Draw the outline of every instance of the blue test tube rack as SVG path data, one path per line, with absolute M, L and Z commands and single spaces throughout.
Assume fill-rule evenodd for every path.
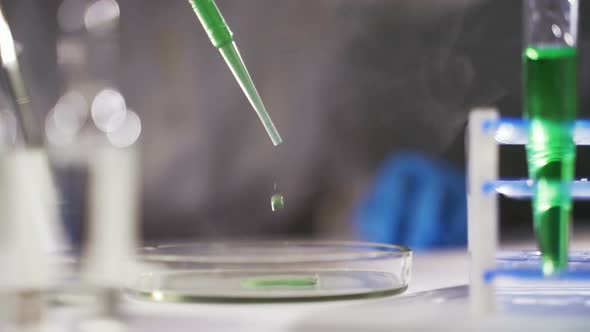
M 470 113 L 467 137 L 468 169 L 468 246 L 470 257 L 470 308 L 474 314 L 487 314 L 495 312 L 495 297 L 494 280 L 495 276 L 508 275 L 519 278 L 543 278 L 542 273 L 535 269 L 519 271 L 500 270 L 497 265 L 498 235 L 499 224 L 497 200 L 498 194 L 515 199 L 524 199 L 532 197 L 534 190 L 534 182 L 529 179 L 508 180 L 498 178 L 499 145 L 525 145 L 528 140 L 529 121 L 522 119 L 500 118 L 498 111 L 492 108 L 474 110 Z M 590 120 L 577 120 L 574 129 L 574 140 L 577 145 L 590 145 Z M 590 200 L 590 180 L 580 179 L 568 184 L 573 198 L 577 200 Z M 563 274 L 565 278 L 590 280 L 590 270 L 581 270 Z

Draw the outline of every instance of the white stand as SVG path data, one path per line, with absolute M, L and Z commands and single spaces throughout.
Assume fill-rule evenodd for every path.
M 482 195 L 483 187 L 486 181 L 495 180 L 498 176 L 498 146 L 493 136 L 485 132 L 482 124 L 487 120 L 494 120 L 498 119 L 498 113 L 493 109 L 480 109 L 472 112 L 469 119 L 468 140 L 468 248 L 470 255 L 470 306 L 473 314 L 486 314 L 494 311 L 494 290 L 492 284 L 485 284 L 483 278 L 485 271 L 493 268 L 495 264 L 495 257 L 497 249 L 498 237 L 497 195 Z
M 469 234 L 468 238 L 470 257 L 470 308 L 473 313 L 487 314 L 493 312 L 495 299 L 493 282 L 485 282 L 484 273 L 495 270 L 495 255 L 497 250 L 498 236 L 498 218 L 497 193 L 513 198 L 531 198 L 534 193 L 534 182 L 529 180 L 498 180 L 498 164 L 499 144 L 514 145 L 526 145 L 528 140 L 529 123 L 521 119 L 499 119 L 497 110 L 491 109 L 480 109 L 473 111 L 470 115 L 468 135 L 468 228 Z M 576 145 L 590 145 L 590 120 L 576 120 L 573 130 L 573 139 Z M 576 199 L 590 199 L 590 185 L 586 179 L 571 182 L 570 188 L 572 197 Z

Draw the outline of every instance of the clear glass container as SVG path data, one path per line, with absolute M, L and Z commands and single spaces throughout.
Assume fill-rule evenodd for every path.
M 170 302 L 295 302 L 352 299 L 380 297 L 398 294 L 406 291 L 410 279 L 412 252 L 409 248 L 392 245 L 350 242 L 276 241 L 248 242 L 194 243 L 152 246 L 141 249 L 138 256 L 141 268 L 138 274 L 131 277 L 128 283 L 127 293 L 134 297 L 147 300 Z

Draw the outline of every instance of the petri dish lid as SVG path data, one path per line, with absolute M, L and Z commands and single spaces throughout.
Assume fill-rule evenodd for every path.
M 338 241 L 239 241 L 235 242 L 181 243 L 146 247 L 139 250 L 138 259 L 142 267 L 137 275 L 132 276 L 128 283 L 127 291 L 131 296 L 145 300 L 171 302 L 293 302 L 368 298 L 386 296 L 401 293 L 407 288 L 410 278 L 412 251 L 406 247 L 393 245 Z

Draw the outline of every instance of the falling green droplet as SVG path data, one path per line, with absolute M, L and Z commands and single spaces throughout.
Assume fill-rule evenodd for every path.
M 285 202 L 284 196 L 280 194 L 274 194 L 271 198 L 271 208 L 273 212 L 275 212 L 279 210 L 284 208 Z

